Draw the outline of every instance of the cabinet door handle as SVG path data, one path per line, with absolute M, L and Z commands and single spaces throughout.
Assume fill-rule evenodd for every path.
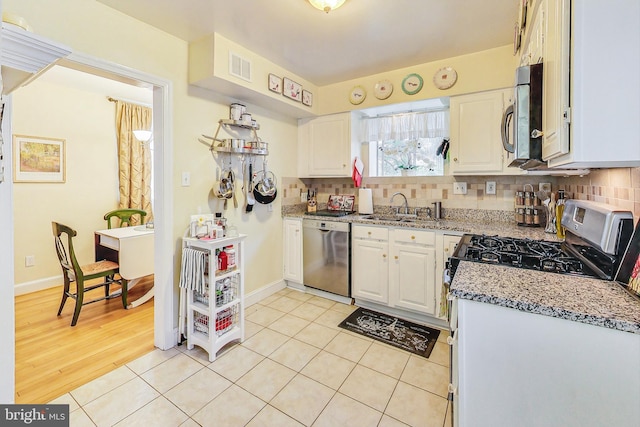
M 411 238 L 413 240 L 415 240 L 415 236 L 412 235 Z
M 449 248 L 445 248 L 444 251 L 447 252 L 449 251 Z
M 456 162 L 459 160 L 456 158 L 454 158 L 453 161 Z
M 368 234 L 369 235 L 371 235 L 373 233 L 369 231 Z
M 382 255 L 384 259 L 385 258 L 388 256 L 385 254 Z
M 393 257 L 397 260 L 398 258 L 397 254 L 396 256 Z

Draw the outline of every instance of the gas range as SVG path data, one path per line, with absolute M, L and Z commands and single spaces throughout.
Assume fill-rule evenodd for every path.
M 596 277 L 597 275 L 578 259 L 565 251 L 560 242 L 554 242 L 494 236 L 464 234 L 452 257 L 451 263 L 454 270 L 460 260 L 502 265 L 554 273 L 579 275 Z
M 633 215 L 627 211 L 622 211 L 612 206 L 588 201 L 567 200 L 561 223 L 566 231 L 565 241 L 561 242 L 481 235 L 465 234 L 449 260 L 449 273 L 452 279 L 460 260 L 509 266 L 561 274 L 567 274 L 611 280 L 615 279 L 633 232 Z

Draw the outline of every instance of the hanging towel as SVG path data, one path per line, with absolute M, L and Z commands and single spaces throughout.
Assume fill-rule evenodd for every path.
M 206 293 L 205 278 L 205 273 L 207 265 L 206 253 L 200 250 L 189 248 L 183 248 L 181 272 L 179 287 L 202 293 Z
M 356 157 L 354 161 L 352 176 L 353 181 L 356 188 L 360 187 L 361 185 L 364 168 L 364 164 L 363 163 L 360 159 L 359 157 Z

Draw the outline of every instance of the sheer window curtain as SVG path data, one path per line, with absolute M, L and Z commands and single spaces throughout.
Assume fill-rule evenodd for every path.
M 146 222 L 153 221 L 151 185 L 151 176 L 152 164 L 149 144 L 138 141 L 133 134 L 133 130 L 151 130 L 152 120 L 152 108 L 117 100 L 116 105 L 116 122 L 119 168 L 119 209 L 133 208 L 147 211 Z

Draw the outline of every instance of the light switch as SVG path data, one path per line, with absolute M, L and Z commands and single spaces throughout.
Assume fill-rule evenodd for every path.
M 190 186 L 190 172 L 182 172 L 182 186 Z

